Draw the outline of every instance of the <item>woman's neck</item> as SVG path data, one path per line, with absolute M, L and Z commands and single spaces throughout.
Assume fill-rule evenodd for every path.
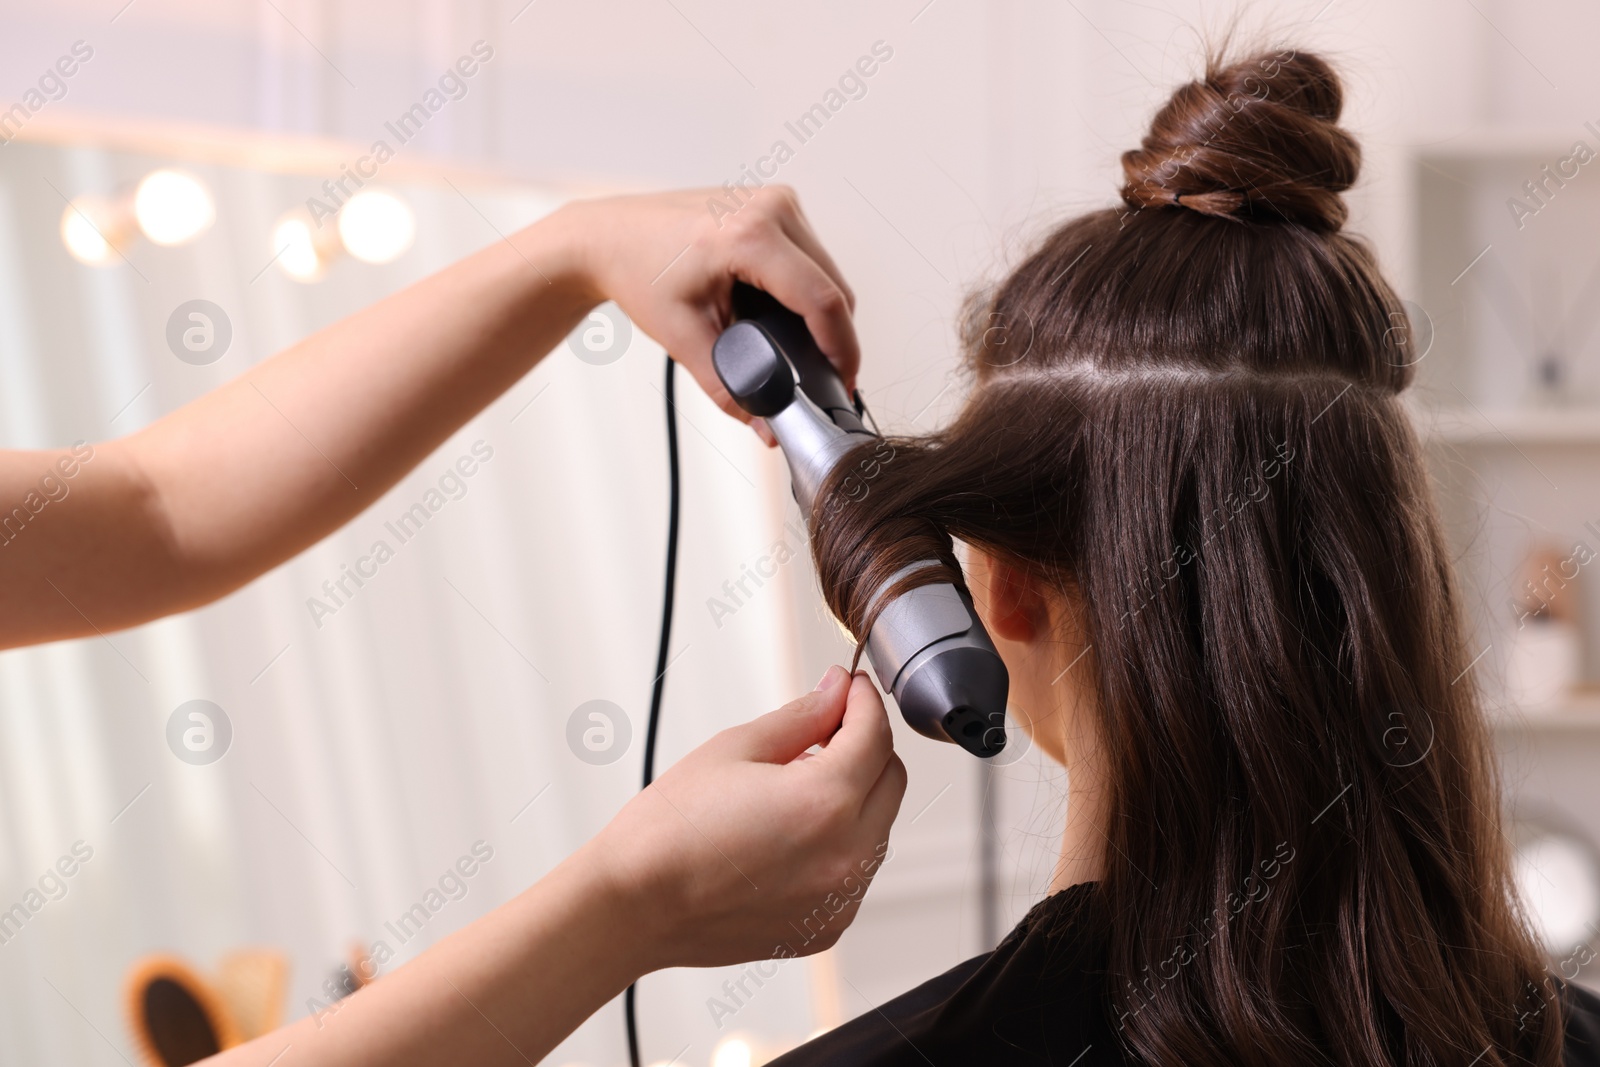
M 1106 781 L 1103 751 L 1092 738 L 1068 738 L 1065 750 L 1068 785 L 1067 811 L 1061 846 L 1050 887 L 1052 893 L 1078 883 L 1102 879 L 1104 872 L 1104 856 L 1111 846 L 1107 834 L 1109 814 L 1106 803 Z

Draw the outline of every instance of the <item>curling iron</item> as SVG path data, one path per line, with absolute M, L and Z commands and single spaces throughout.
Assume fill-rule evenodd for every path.
M 858 391 L 852 395 L 816 344 L 802 318 L 760 289 L 736 282 L 732 302 L 735 322 L 721 333 L 713 348 L 714 369 L 733 398 L 747 414 L 765 419 L 789 466 L 795 499 L 806 516 L 813 514 L 818 492 L 841 461 L 860 443 L 880 437 L 862 421 L 868 414 Z M 891 693 L 908 725 L 923 735 L 957 744 L 980 757 L 996 756 L 1005 746 L 1004 714 L 1009 684 L 1009 675 L 965 590 L 943 581 L 914 588 L 894 598 L 879 613 L 866 640 L 866 652 L 883 691 Z M 901 569 L 873 594 L 874 601 L 907 574 L 938 562 L 930 559 Z

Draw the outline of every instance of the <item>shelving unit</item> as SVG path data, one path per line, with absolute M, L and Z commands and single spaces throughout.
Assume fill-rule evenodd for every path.
M 1456 569 L 1473 649 L 1482 649 L 1473 671 L 1488 700 L 1505 807 L 1512 816 L 1511 832 L 1541 824 L 1556 825 L 1592 846 L 1600 840 L 1600 687 L 1600 536 L 1600 249 L 1591 239 L 1600 229 L 1600 163 L 1587 164 L 1559 185 L 1552 181 L 1535 215 L 1513 210 L 1580 139 L 1600 155 L 1600 134 L 1579 126 L 1567 131 L 1467 133 L 1413 155 L 1412 328 L 1424 331 L 1430 345 L 1418 364 L 1410 411 L 1424 447 Z M 1596 554 L 1562 589 L 1575 600 L 1581 647 L 1579 688 L 1555 706 L 1518 708 L 1504 696 L 1518 618 L 1514 604 L 1531 551 L 1544 547 L 1569 560 L 1580 540 Z M 1581 979 L 1600 977 L 1600 968 L 1590 967 Z
M 1575 123 L 1570 129 L 1461 129 L 1412 152 L 1409 164 L 1413 245 L 1408 257 L 1414 328 L 1425 331 L 1429 343 L 1417 366 L 1411 413 L 1427 451 L 1478 647 L 1494 649 L 1477 669 L 1491 695 L 1502 674 L 1512 616 L 1507 603 L 1529 551 L 1536 543 L 1569 550 L 1578 538 L 1600 550 L 1600 452 L 1600 249 L 1591 238 L 1600 228 L 1600 161 L 1578 164 L 1573 149 L 1580 140 L 1600 156 L 1600 127 Z M 1583 656 L 1585 678 L 1600 681 L 1600 566 L 1579 574 L 1580 624 L 1586 627 Z M 1540 374 L 1549 366 L 1559 367 L 1554 384 Z M 1537 208 L 1533 215 L 1514 209 L 1519 202 Z M 1576 717 L 1600 716 L 1600 706 Z
M 1464 406 L 1413 411 L 1417 427 L 1425 442 L 1462 447 L 1574 446 L 1595 448 L 1600 460 L 1600 406 L 1586 406 L 1537 408 L 1477 408 Z
M 1573 698 L 1558 705 L 1496 716 L 1492 720 L 1496 733 L 1508 735 L 1554 735 L 1600 733 L 1600 696 L 1583 696 Z

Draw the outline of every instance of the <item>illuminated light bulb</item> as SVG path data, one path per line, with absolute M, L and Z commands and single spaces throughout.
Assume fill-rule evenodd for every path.
M 286 274 L 295 280 L 308 283 L 318 281 L 324 276 L 331 261 L 338 253 L 338 243 L 331 228 L 317 229 L 303 209 L 293 209 L 280 218 L 272 230 L 271 249 L 275 263 Z
M 165 169 L 152 172 L 141 181 L 134 196 L 134 213 L 141 231 L 154 243 L 169 246 L 183 244 L 208 229 L 215 220 L 215 205 L 209 192 L 200 180 L 182 171 Z
M 63 212 L 60 225 L 61 237 L 69 253 L 80 262 L 93 266 L 106 266 L 118 259 L 112 240 L 109 205 L 99 197 L 85 196 L 71 201 Z
M 397 195 L 378 189 L 366 189 L 353 196 L 339 212 L 338 227 L 341 241 L 353 257 L 367 263 L 380 265 L 393 262 L 412 246 L 416 231 L 415 217 L 409 205 Z
M 712 1058 L 712 1067 L 752 1067 L 753 1057 L 751 1046 L 743 1038 L 731 1037 L 717 1046 Z
M 60 227 L 61 237 L 70 254 L 84 264 L 94 266 L 111 266 L 120 261 L 135 232 L 131 193 L 113 197 L 88 194 L 74 198 L 63 211 Z
M 280 222 L 273 231 L 272 243 L 275 250 L 277 264 L 289 276 L 302 281 L 316 280 L 322 274 L 324 265 L 315 247 L 309 224 L 298 218 L 289 218 Z

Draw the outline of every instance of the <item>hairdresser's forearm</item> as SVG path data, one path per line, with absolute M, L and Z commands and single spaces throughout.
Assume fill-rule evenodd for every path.
M 264 1067 L 291 1045 L 294 1051 L 281 1062 L 306 1067 L 433 1067 L 443 1064 L 525 1067 L 540 1060 L 574 1029 L 651 966 L 645 934 L 638 926 L 639 911 L 601 877 L 587 850 L 582 850 L 515 900 L 438 944 L 414 961 L 325 1012 L 233 1050 L 212 1061 L 217 1067 Z
M 415 465 L 531 368 L 571 330 L 596 299 L 580 281 L 566 227 L 557 216 L 500 242 L 308 338 L 206 397 L 118 444 L 157 488 L 163 517 L 182 561 L 206 588 L 197 590 L 201 597 L 243 581 L 315 542 L 372 503 Z
M 70 494 L 46 507 L 0 553 L 0 647 L 127 626 L 215 599 L 311 545 L 365 508 L 560 342 L 598 298 L 577 266 L 577 237 L 566 213 L 559 213 L 311 337 L 130 437 L 96 446 L 93 460 L 66 484 Z M 23 494 L 48 467 L 49 455 L 35 454 L 8 480 L 0 469 L 0 488 Z

